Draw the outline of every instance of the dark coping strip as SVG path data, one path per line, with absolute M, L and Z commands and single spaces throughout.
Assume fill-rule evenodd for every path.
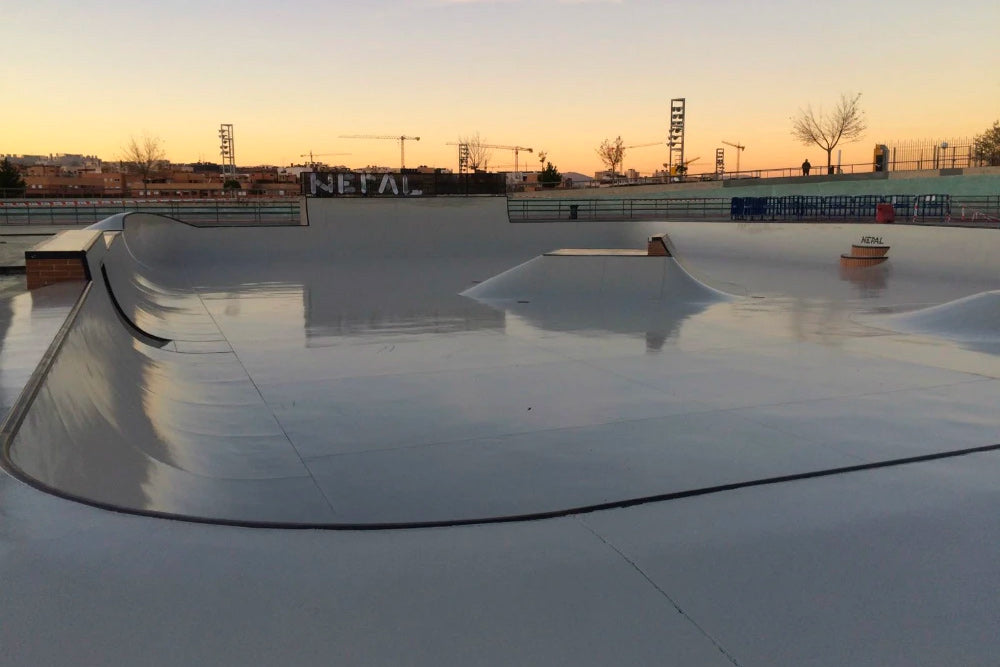
M 123 230 L 124 232 L 125 221 L 129 215 L 136 214 L 144 214 L 163 218 L 192 228 L 201 229 L 221 228 L 236 229 L 284 228 L 304 227 L 309 226 L 308 223 L 296 222 L 241 223 L 235 222 L 230 223 L 220 222 L 208 222 L 200 223 L 196 221 L 192 222 L 184 220 L 161 213 L 146 212 L 141 209 L 131 211 L 126 211 L 123 217 Z
M 105 265 L 101 263 L 101 272 L 110 300 L 119 319 L 133 336 L 145 344 L 155 347 L 161 348 L 172 341 L 166 338 L 160 337 L 145 331 L 128 318 L 117 299 L 111 286 Z
M 40 251 L 34 250 L 26 250 L 24 254 L 26 259 L 84 259 L 88 251 L 82 250 Z
M 200 517 L 153 510 L 130 508 L 91 499 L 53 487 L 30 476 L 14 464 L 9 455 L 12 434 L 8 434 L 5 421 L 3 435 L 5 440 L 0 463 L 10 474 L 27 484 L 55 496 L 110 511 L 148 517 L 212 525 L 253 528 L 297 530 L 312 529 L 350 531 L 404 530 L 523 522 L 560 518 L 608 510 L 621 509 L 647 504 L 715 494 L 743 489 L 913 464 L 1000 450 L 1000 444 L 996 444 L 862 464 L 724 484 L 608 502 L 533 513 L 447 520 L 360 523 L 263 521 Z

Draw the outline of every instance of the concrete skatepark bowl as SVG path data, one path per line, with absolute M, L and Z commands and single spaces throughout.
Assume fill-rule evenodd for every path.
M 252 534 L 271 535 L 269 528 L 413 529 L 421 540 L 498 521 L 519 526 L 502 539 L 522 544 L 527 532 L 579 521 L 623 557 L 638 564 L 644 551 L 664 548 L 656 513 L 695 507 L 685 524 L 667 531 L 678 540 L 792 540 L 787 534 L 836 529 L 844 540 L 898 510 L 899 499 L 919 496 L 926 479 L 895 495 L 878 492 L 908 474 L 973 465 L 955 485 L 994 490 L 1000 394 L 1000 234 L 993 230 L 846 224 L 631 222 L 508 223 L 503 199 L 308 200 L 308 226 L 198 229 L 154 214 L 124 215 L 123 230 L 88 252 L 92 282 L 85 290 L 21 409 L 4 458 L 10 472 L 37 488 L 104 509 L 238 526 Z M 790 645 L 747 637 L 778 632 L 799 582 L 784 581 L 773 589 L 767 630 L 720 618 L 734 601 L 702 588 L 694 635 L 669 641 L 738 665 L 741 654 L 776 664 L 810 655 L 823 631 L 811 629 Z M 763 516 L 720 518 L 713 504 L 699 516 L 698 504 L 790 490 L 816 494 L 808 500 L 782 500 Z M 877 235 L 891 250 L 879 266 L 842 267 L 839 258 L 863 237 Z M 880 613 L 923 583 L 885 584 L 885 573 L 872 572 L 846 585 L 857 592 L 877 581 L 888 596 L 872 608 Z M 975 637 L 941 641 L 925 656 L 948 656 L 960 640 L 988 655 L 998 642 Z M 669 233 L 675 257 L 644 257 L 647 236 Z M 579 632 L 568 629 L 530 645 L 537 661 Z M 867 646 L 865 657 L 883 655 L 835 610 L 845 642 Z M 981 558 L 954 555 L 994 587 L 1000 578 Z M 984 629 L 998 604 L 993 599 L 969 611 L 971 627 Z M 844 485 L 865 480 L 864 502 L 844 501 Z M 660 648 L 641 628 L 611 635 Z M 835 649 L 814 664 L 842 664 L 849 654 Z M 817 559 L 847 567 L 839 546 Z M 384 647 L 366 655 L 372 664 L 398 655 Z M 899 581 L 925 576 L 893 562 Z M 936 594 L 946 601 L 969 590 L 961 586 Z M 755 538 L 737 537 L 748 524 L 763 530 Z M 418 663 L 456 658 L 443 649 Z M 731 544 L 722 550 L 738 559 L 742 548 Z M 497 650 L 498 664 L 516 654 Z

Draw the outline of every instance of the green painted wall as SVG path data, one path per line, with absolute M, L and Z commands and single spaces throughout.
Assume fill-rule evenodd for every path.
M 926 171 L 914 172 L 894 172 L 887 174 L 847 174 L 840 176 L 822 176 L 782 178 L 748 181 L 743 185 L 738 181 L 663 184 L 526 192 L 515 197 L 538 197 L 568 199 L 597 197 L 620 198 L 723 198 L 750 196 L 830 195 L 949 194 L 955 196 L 1000 196 L 1000 167 L 966 170 L 962 175 L 941 175 L 937 172 Z

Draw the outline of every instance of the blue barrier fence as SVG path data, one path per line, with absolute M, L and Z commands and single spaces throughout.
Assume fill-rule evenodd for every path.
M 897 216 L 919 220 L 934 219 L 939 220 L 950 216 L 952 211 L 952 196 L 947 194 L 932 194 L 928 195 L 859 195 L 754 197 L 733 197 L 730 204 L 730 218 L 734 220 L 752 220 L 863 219 L 875 219 L 877 204 L 891 204 Z
M 626 220 L 787 221 L 843 221 L 875 222 L 878 204 L 891 204 L 897 222 L 994 226 L 1000 223 L 1000 195 L 978 196 L 959 196 L 944 194 L 916 195 L 790 196 L 711 198 L 507 198 L 508 216 L 511 222 L 594 220 L 605 221 Z

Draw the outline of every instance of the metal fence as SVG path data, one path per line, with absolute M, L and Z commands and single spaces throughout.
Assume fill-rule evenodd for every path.
M 982 161 L 977 158 L 973 138 L 962 137 L 945 140 L 915 140 L 891 142 L 884 142 L 888 149 L 888 170 L 893 171 L 956 169 L 983 166 Z
M 1000 227 L 1000 196 L 969 196 L 957 197 L 946 194 L 918 195 L 797 196 L 769 197 L 631 199 L 627 198 L 555 199 L 507 199 L 508 216 L 511 222 L 590 220 L 594 221 L 647 220 L 831 221 L 875 221 L 877 204 L 891 204 L 898 222 L 987 226 Z
M 729 216 L 731 198 L 595 198 L 581 199 L 527 198 L 523 199 L 507 199 L 508 217 L 512 221 L 595 220 L 639 220 L 673 218 L 694 219 L 723 219 Z
M 733 171 L 718 174 L 714 172 L 698 173 L 689 173 L 681 177 L 677 176 L 671 177 L 660 175 L 620 178 L 602 182 L 596 180 L 573 184 L 578 188 L 614 187 L 723 181 L 731 185 L 751 184 L 756 180 L 796 177 L 803 177 L 801 165 L 787 167 Z M 941 150 L 936 159 L 930 151 L 922 158 L 919 151 L 912 153 L 897 153 L 895 160 L 890 156 L 888 163 L 888 171 L 939 171 L 945 169 L 961 169 L 989 165 L 988 161 L 977 159 L 969 153 L 970 147 Z M 875 173 L 873 162 L 827 165 L 823 162 L 812 165 L 809 178 Z M 534 184 L 515 184 L 510 191 L 517 192 L 533 189 Z
M 115 214 L 128 211 L 159 214 L 200 226 L 223 225 L 291 225 L 301 224 L 299 200 L 262 200 L 244 201 L 222 200 L 165 200 L 131 199 L 119 200 L 99 199 L 47 200 L 19 199 L 15 200 L 0 200 L 0 225 L 81 225 L 92 224 Z
M 878 204 L 890 204 L 901 219 L 911 218 L 915 221 L 945 221 L 951 212 L 952 198 L 947 194 L 930 194 L 926 195 L 864 195 L 737 197 L 731 199 L 730 216 L 732 220 L 769 221 L 792 220 L 875 220 Z

